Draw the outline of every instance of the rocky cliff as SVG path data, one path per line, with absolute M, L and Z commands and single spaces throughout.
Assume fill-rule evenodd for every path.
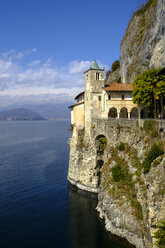
M 137 120 L 110 120 L 96 119 L 92 121 L 90 138 L 86 133 L 84 129 L 75 126 L 73 135 L 70 141 L 70 159 L 68 177 L 69 181 L 81 189 L 93 192 L 98 193 L 98 204 L 97 209 L 100 213 L 100 217 L 105 219 L 106 229 L 113 233 L 126 239 L 138 248 L 146 248 L 157 247 L 154 237 L 154 233 L 158 230 L 158 221 L 164 220 L 165 216 L 165 197 L 164 193 L 165 185 L 165 155 L 163 155 L 165 135 L 165 131 L 160 133 L 160 127 L 165 128 L 165 122 L 146 121 L 138 124 Z M 106 137 L 106 142 L 101 146 L 98 142 L 98 137 Z
M 147 154 L 152 150 L 153 142 L 158 142 L 157 136 L 152 133 L 148 134 L 141 130 L 142 131 L 136 132 L 136 138 L 130 132 L 130 136 L 132 144 L 126 143 L 122 143 L 118 146 L 112 146 L 109 153 L 109 159 L 104 165 L 101 170 L 101 182 L 98 197 L 98 204 L 97 209 L 100 213 L 100 217 L 105 219 L 106 229 L 112 233 L 127 239 L 130 243 L 135 245 L 138 248 L 147 248 L 158 247 L 156 244 L 156 239 L 154 239 L 154 235 L 157 230 L 158 222 L 165 219 L 165 155 L 161 155 L 152 162 L 149 172 L 145 172 L 144 166 Z
M 116 78 L 121 78 L 121 82 L 126 83 L 132 83 L 135 77 L 136 76 L 141 73 L 145 70 L 152 68 L 156 68 L 165 66 L 165 4 L 165 0 L 150 0 L 136 12 L 134 14 L 130 22 L 129 23 L 121 44 L 120 67 L 120 72 Z M 114 79 L 113 73 L 110 73 L 107 78 L 108 81 L 113 81 L 110 79 Z

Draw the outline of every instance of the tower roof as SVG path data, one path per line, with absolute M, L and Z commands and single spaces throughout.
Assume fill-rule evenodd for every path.
M 97 64 L 96 60 L 93 60 L 91 65 L 90 68 L 91 69 L 100 69 L 99 65 Z

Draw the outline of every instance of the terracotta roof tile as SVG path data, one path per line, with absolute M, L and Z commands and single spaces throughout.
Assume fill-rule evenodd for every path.
M 131 83 L 111 83 L 108 85 L 106 85 L 106 87 L 102 88 L 106 91 L 127 91 L 132 92 L 133 88 L 133 84 Z

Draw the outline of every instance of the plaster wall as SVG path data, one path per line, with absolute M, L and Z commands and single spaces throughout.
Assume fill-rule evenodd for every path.
M 75 106 L 72 111 L 71 114 L 71 116 L 72 124 L 83 125 L 84 125 L 84 104 L 80 104 L 80 105 Z

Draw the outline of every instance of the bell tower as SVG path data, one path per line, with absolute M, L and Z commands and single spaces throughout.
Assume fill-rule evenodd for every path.
M 94 60 L 88 70 L 84 72 L 85 82 L 85 127 L 85 131 L 90 134 L 90 131 L 92 123 L 92 119 L 94 118 L 101 117 L 102 115 L 102 100 L 103 102 L 102 95 L 102 89 L 104 86 L 104 73 L 105 69 L 100 69 L 100 68 L 95 60 Z

